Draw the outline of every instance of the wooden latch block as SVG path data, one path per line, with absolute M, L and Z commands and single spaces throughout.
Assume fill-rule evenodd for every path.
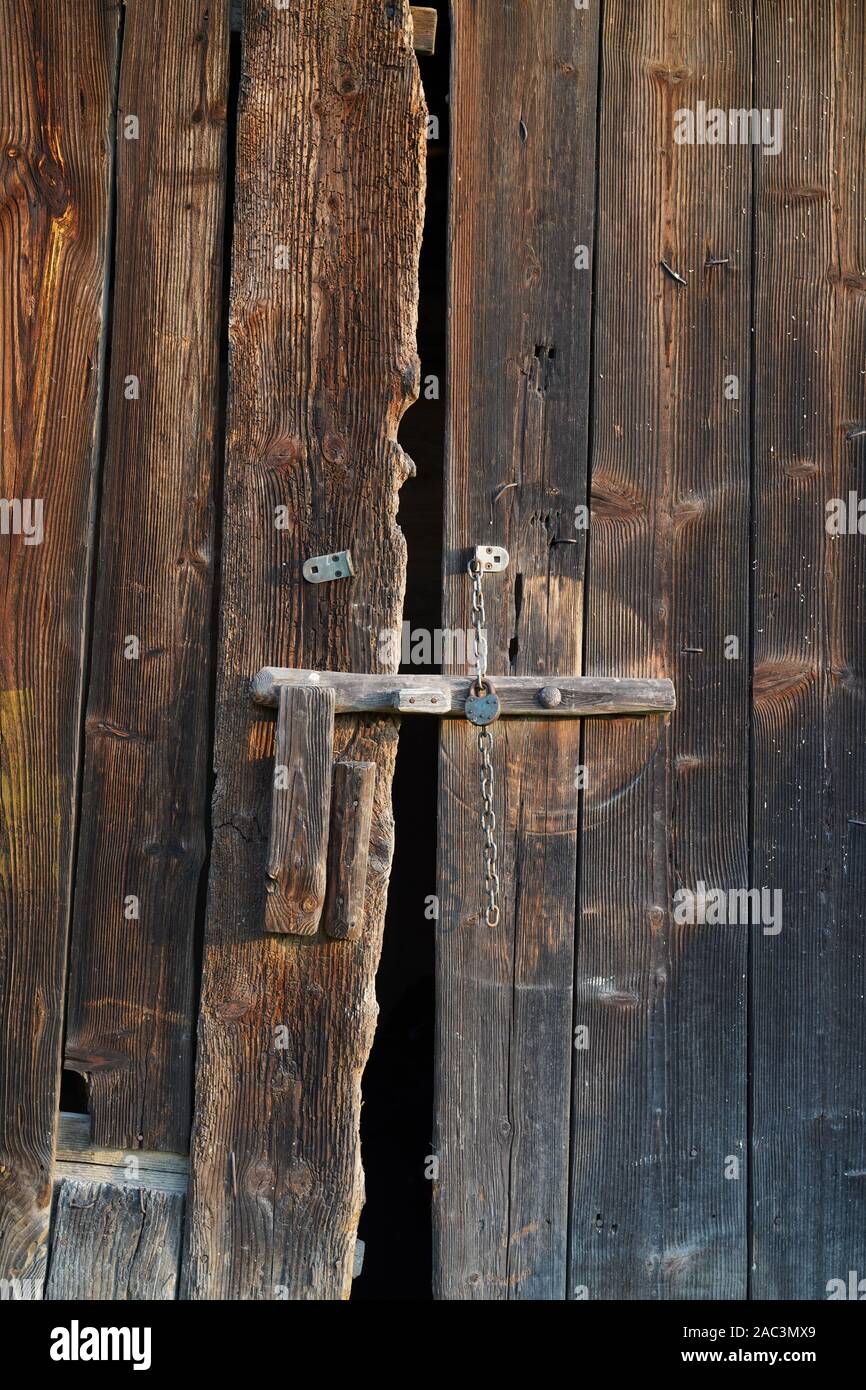
M 276 733 L 274 778 L 267 869 L 268 880 L 264 927 L 268 932 L 313 935 L 317 932 L 325 900 L 334 734 L 335 691 L 327 686 L 299 685 L 280 688 Z
M 334 766 L 331 834 L 328 867 L 328 884 L 324 923 L 326 934 L 335 939 L 358 940 L 362 931 L 376 773 L 376 765 L 371 762 L 339 761 Z

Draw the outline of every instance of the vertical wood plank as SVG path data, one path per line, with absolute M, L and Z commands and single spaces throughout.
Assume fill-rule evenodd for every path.
M 328 871 L 328 887 L 324 918 L 324 930 L 335 939 L 357 940 L 363 931 L 366 887 L 369 864 L 369 847 L 376 779 L 376 764 L 341 761 L 334 767 L 333 806 Z
M 363 1186 L 358 1138 L 360 1082 L 376 1023 L 375 982 L 394 832 L 389 804 L 397 726 L 389 718 L 339 719 L 335 756 L 377 764 L 365 929 L 358 942 L 261 934 L 273 765 L 274 719 L 250 699 L 250 679 L 262 665 L 380 670 L 380 630 L 400 627 L 406 549 L 395 519 L 397 491 L 413 467 L 395 442 L 400 415 L 418 391 L 415 334 L 418 256 L 423 210 L 424 107 L 406 3 L 303 1 L 286 10 L 252 0 L 245 6 L 230 321 L 230 393 L 215 765 L 214 833 L 200 1020 L 184 1291 L 190 1298 L 348 1297 Z M 351 549 L 357 573 L 347 581 L 311 586 L 300 575 L 307 556 Z
M 490 672 L 580 674 L 585 529 L 579 529 L 576 508 L 585 502 L 591 270 L 576 267 L 576 246 L 592 247 L 598 13 L 544 0 L 538 5 L 461 3 L 452 7 L 449 390 L 445 492 L 444 626 L 459 631 L 470 624 L 469 551 L 478 543 L 505 544 L 512 558 L 508 571 L 485 580 Z M 477 732 L 462 721 L 448 721 L 441 731 L 437 950 L 436 1119 L 439 1178 L 434 1187 L 434 1290 L 440 1299 L 562 1299 L 565 1294 L 573 955 L 580 723 L 520 719 L 493 728 L 502 918 L 494 929 L 485 926 Z
M 264 926 L 266 931 L 315 935 L 325 901 L 331 792 L 333 773 L 335 692 L 329 688 L 285 687 L 280 691 L 275 740 L 274 782 L 267 868 L 267 892 Z
M 184 1198 L 179 1192 L 67 1178 L 59 1184 L 52 1242 L 50 1270 L 45 1290 L 46 1301 L 162 1301 L 176 1298 Z
M 611 0 L 605 5 L 593 377 L 592 524 L 589 551 L 587 673 L 672 677 L 678 694 L 674 721 L 597 720 L 586 725 L 587 789 L 581 845 L 581 926 L 576 975 L 574 1115 L 570 1297 L 611 1299 L 744 1297 L 746 1284 L 746 926 L 680 924 L 673 917 L 674 895 L 748 885 L 748 443 L 751 148 L 676 144 L 677 110 L 749 105 L 751 6 L 741 1 L 704 10 L 687 2 L 642 6 Z M 737 377 L 739 398 L 726 399 L 726 377 Z M 726 637 L 737 640 L 739 659 L 726 659 Z M 725 1178 L 729 1157 L 739 1163 L 739 1178 Z
M 72 937 L 66 1065 L 86 1076 L 94 1142 L 117 1147 L 187 1149 L 192 1062 L 193 938 L 197 894 L 205 846 L 207 734 L 213 541 L 212 494 L 216 419 L 228 33 L 226 0 L 131 0 L 126 4 L 117 134 L 115 279 L 107 432 L 99 525 L 99 555 L 87 719 L 83 809 Z
M 825 507 L 832 498 L 864 497 L 866 324 L 866 90 L 862 74 L 866 46 L 866 6 L 839 1 L 820 7 L 797 0 L 783 9 L 760 0 L 756 8 L 756 104 L 783 112 L 783 144 L 778 157 L 756 159 L 755 429 L 754 883 L 781 892 L 781 930 L 774 936 L 755 929 L 752 948 L 754 1298 L 825 1299 L 830 1281 L 863 1271 L 866 1216 L 863 1017 L 866 971 L 864 948 L 864 840 L 866 820 L 866 748 L 863 694 L 866 677 L 866 538 L 860 534 L 827 534 Z
M 111 115 L 116 59 L 117 12 L 99 0 L 83 0 L 73 7 L 58 0 L 24 0 L 0 5 L 0 488 L 4 501 L 0 556 L 4 576 L 0 616 L 0 1277 L 27 1280 L 37 1297 L 44 1275 L 54 1136 L 57 1117 L 62 1016 L 79 748 L 81 679 L 92 528 L 111 157 Z

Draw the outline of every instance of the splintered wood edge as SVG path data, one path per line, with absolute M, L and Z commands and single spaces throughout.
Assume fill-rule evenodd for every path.
M 414 34 L 413 45 L 415 52 L 422 55 L 434 55 L 438 15 L 436 10 L 428 7 L 410 6 Z M 232 32 L 240 32 L 242 28 L 243 10 L 244 0 L 231 0 L 231 8 L 230 23 Z
M 674 684 L 668 679 L 646 679 L 595 677 L 490 677 L 501 702 L 502 715 L 539 718 L 592 717 L 668 713 L 676 708 Z M 466 676 L 444 676 L 376 675 L 263 667 L 251 681 L 251 697 L 262 705 L 277 706 L 281 687 L 311 685 L 335 690 L 336 713 L 396 713 L 393 700 L 397 690 L 439 688 L 450 693 L 450 707 L 434 717 L 463 718 L 463 708 L 473 679 Z M 559 703 L 540 704 L 539 693 L 547 687 L 559 693 Z M 418 710 L 416 714 L 432 713 L 427 708 Z

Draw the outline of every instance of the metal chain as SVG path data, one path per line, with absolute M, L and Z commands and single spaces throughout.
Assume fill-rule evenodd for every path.
M 482 803 L 480 822 L 484 837 L 484 889 L 487 900 L 484 919 L 489 928 L 497 927 L 500 919 L 499 893 L 500 885 L 497 869 L 498 851 L 495 839 L 496 819 L 493 807 L 494 795 L 494 772 L 491 756 L 493 741 L 489 726 L 479 728 L 477 741 L 480 763 L 480 787 Z M 477 670 L 476 689 L 480 695 L 487 689 L 487 665 L 486 620 L 482 581 L 482 569 L 480 561 L 474 560 L 468 565 L 472 583 L 471 617 L 474 629 L 474 656 Z

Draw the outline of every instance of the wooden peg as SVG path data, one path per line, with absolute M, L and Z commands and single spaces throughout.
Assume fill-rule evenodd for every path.
M 265 914 L 265 930 L 269 932 L 315 935 L 325 899 L 328 832 L 334 740 L 335 693 L 331 688 L 314 686 L 281 688 L 276 731 L 274 780 L 267 869 L 268 887 Z
M 334 766 L 333 811 L 329 855 L 327 900 L 324 917 L 325 932 L 334 939 L 358 940 L 363 926 L 364 904 L 376 771 L 375 763 L 340 761 Z
M 434 54 L 438 15 L 436 10 L 430 7 L 421 7 L 411 6 L 414 34 L 414 48 L 417 53 L 429 55 Z

